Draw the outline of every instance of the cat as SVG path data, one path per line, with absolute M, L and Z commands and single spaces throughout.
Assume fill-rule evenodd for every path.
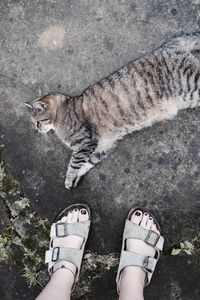
M 99 162 L 107 156 L 118 140 L 122 139 L 125 135 L 151 125 L 156 122 L 174 118 L 179 110 L 196 107 L 200 105 L 200 64 L 197 58 L 193 55 L 193 51 L 200 51 L 200 32 L 196 32 L 191 34 L 187 34 L 173 38 L 151 53 L 144 56 L 123 67 L 113 74 L 89 87 L 79 97 L 70 97 L 60 93 L 51 93 L 41 98 L 26 104 L 32 115 L 37 130 L 43 134 L 53 129 L 58 136 L 73 152 L 66 175 L 65 187 L 70 188 L 77 185 L 81 177 Z

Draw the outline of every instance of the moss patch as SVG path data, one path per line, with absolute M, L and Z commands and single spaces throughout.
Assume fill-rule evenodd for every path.
M 10 220 L 10 224 L 1 232 L 0 239 L 0 261 L 16 263 L 20 266 L 23 271 L 25 277 L 30 285 L 38 284 L 41 286 L 45 285 L 49 277 L 46 270 L 46 266 L 44 264 L 44 255 L 45 251 L 48 247 L 49 241 L 49 229 L 50 227 L 47 220 L 45 220 L 38 216 L 31 206 L 29 199 L 21 196 L 20 187 L 19 183 L 11 176 L 7 175 L 2 161 L 0 163 L 0 194 Z

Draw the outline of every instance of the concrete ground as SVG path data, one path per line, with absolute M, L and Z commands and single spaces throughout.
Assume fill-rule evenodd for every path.
M 99 255 L 120 252 L 122 232 L 125 218 L 129 209 L 137 205 L 148 208 L 158 216 L 165 239 L 164 253 L 151 284 L 145 291 L 146 299 L 195 300 L 200 299 L 199 279 L 200 275 L 199 258 L 196 254 L 189 256 L 170 256 L 171 248 L 182 241 L 195 239 L 200 230 L 200 174 L 199 170 L 200 146 L 200 131 L 199 110 L 190 110 L 180 113 L 178 117 L 172 121 L 161 123 L 133 134 L 124 139 L 107 159 L 90 171 L 84 178 L 78 187 L 70 190 L 64 189 L 64 179 L 70 153 L 52 132 L 46 137 L 35 132 L 23 106 L 24 102 L 53 91 L 59 91 L 71 95 L 77 95 L 90 85 L 146 52 L 158 46 L 174 35 L 183 31 L 188 32 L 199 30 L 200 20 L 200 0 L 170 0 L 147 0 L 141 1 L 121 0 L 82 0 L 78 1 L 66 0 L 24 1 L 0 0 L 0 39 L 1 43 L 0 62 L 0 143 L 5 145 L 3 159 L 8 172 L 19 181 L 24 194 L 28 197 L 37 213 L 51 222 L 61 209 L 72 203 L 85 202 L 91 206 L 93 220 L 91 232 L 87 248 Z M 0 300 L 34 299 L 39 291 L 38 287 L 29 288 L 17 266 L 1 264 L 0 269 Z M 92 282 L 90 293 L 78 299 L 116 299 L 114 282 L 116 271 L 115 267 Z

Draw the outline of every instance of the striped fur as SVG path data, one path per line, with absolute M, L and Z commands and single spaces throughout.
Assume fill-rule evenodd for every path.
M 152 53 L 146 55 L 123 67 L 118 71 L 88 88 L 78 97 L 70 97 L 57 93 L 50 94 L 28 105 L 31 109 L 37 128 L 41 132 L 46 132 L 53 128 L 63 142 L 73 150 L 73 154 L 68 167 L 65 184 L 66 188 L 76 186 L 81 176 L 83 175 L 97 163 L 102 160 L 115 145 L 117 140 L 121 139 L 127 134 L 151 125 L 155 122 L 173 118 L 179 110 L 187 108 L 192 108 L 200 105 L 200 64 L 197 58 L 191 52 L 200 50 L 200 33 L 193 33 L 172 39 L 156 50 Z

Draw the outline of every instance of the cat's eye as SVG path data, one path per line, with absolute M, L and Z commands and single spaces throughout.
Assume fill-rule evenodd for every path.
M 48 122 L 46 121 L 50 122 L 50 119 L 42 119 L 44 120 L 40 120 L 40 122 Z

